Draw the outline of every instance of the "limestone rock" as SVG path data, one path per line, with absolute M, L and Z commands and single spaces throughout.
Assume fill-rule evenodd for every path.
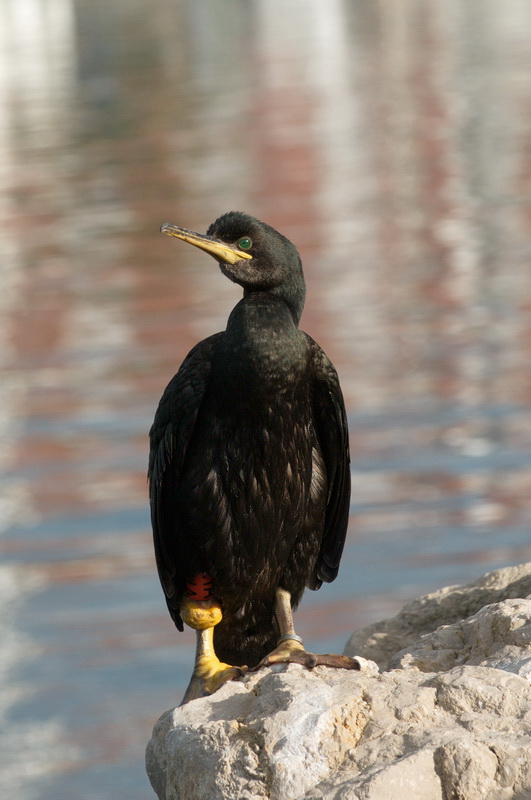
M 422 636 L 420 640 L 397 654 L 390 662 L 390 668 L 409 668 L 414 667 L 425 672 L 437 672 L 450 669 L 456 665 L 463 664 L 497 667 L 531 679 L 531 599 L 520 600 L 513 599 L 487 606 L 469 618 L 455 623 L 450 626 L 443 626 L 432 633 Z
M 311 672 L 297 665 L 290 665 L 277 672 L 267 669 L 250 676 L 243 682 L 224 685 L 212 698 L 193 702 L 165 714 L 157 724 L 148 752 L 148 772 L 159 797 L 215 800 L 229 797 L 250 800 L 273 797 L 296 798 L 328 776 L 331 769 L 338 768 L 349 751 L 356 746 L 368 721 L 368 713 L 360 685 L 347 683 L 348 671 L 334 671 L 320 666 Z
M 210 698 L 200 699 L 165 714 L 156 725 L 147 752 L 147 770 L 160 800 L 379 800 L 510 800 L 531 797 L 531 625 L 531 600 L 503 598 L 503 581 L 511 598 L 518 589 L 527 595 L 531 587 L 531 566 L 501 570 L 466 587 L 456 587 L 422 598 L 380 629 L 387 635 L 384 650 L 392 639 L 398 646 L 392 669 L 376 675 L 367 662 L 360 672 L 316 668 L 310 672 L 297 665 L 262 669 L 238 683 L 229 683 Z M 362 653 L 366 656 L 376 651 L 375 626 L 371 626 Z M 430 632 L 413 642 L 414 609 L 417 608 L 419 637 L 431 624 Z M 435 630 L 435 608 L 442 608 L 441 620 L 447 624 Z M 454 619 L 458 608 L 466 609 L 465 618 Z M 479 596 L 491 603 L 478 611 Z M 398 632 L 401 628 L 407 630 L 402 643 Z
M 383 670 L 387 667 L 390 660 L 397 652 L 419 639 L 421 635 L 432 632 L 438 627 L 460 621 L 476 613 L 486 605 L 513 598 L 524 598 L 531 595 L 531 561 L 518 566 L 503 568 L 484 575 L 473 583 L 464 585 L 447 587 L 414 600 L 404 606 L 400 612 L 394 617 L 377 622 L 353 633 L 348 641 L 344 651 L 345 655 L 357 655 L 376 662 Z

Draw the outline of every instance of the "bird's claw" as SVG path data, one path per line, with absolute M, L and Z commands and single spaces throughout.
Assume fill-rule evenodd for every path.
M 333 654 L 316 654 L 306 651 L 303 646 L 299 641 L 292 639 L 288 639 L 280 643 L 273 651 L 260 661 L 258 665 L 251 670 L 253 672 L 265 667 L 285 663 L 296 663 L 305 667 L 310 670 L 319 665 L 335 668 L 354 670 L 359 670 L 360 666 L 357 660 L 346 656 Z
M 316 656 L 317 661 L 315 665 L 321 665 L 333 668 L 338 668 L 343 669 L 360 671 L 361 668 L 358 660 L 347 656 L 336 654 L 320 654 Z
M 228 665 L 213 659 L 206 663 L 196 664 L 196 665 L 181 705 L 183 705 L 191 700 L 209 696 L 213 694 L 227 682 L 240 680 L 245 675 L 248 670 L 247 666 L 240 667 Z
M 203 678 L 204 692 L 204 696 L 210 695 L 217 691 L 221 686 L 228 682 L 241 679 L 247 671 L 247 666 L 240 667 L 227 665 L 220 662 L 220 669 L 207 677 Z

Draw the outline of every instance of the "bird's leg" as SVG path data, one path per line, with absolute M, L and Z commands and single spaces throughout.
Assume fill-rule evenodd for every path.
M 235 667 L 220 662 L 215 653 L 213 645 L 213 635 L 214 627 L 196 630 L 197 641 L 194 668 L 193 673 L 181 704 L 183 705 L 194 699 L 211 695 L 225 683 L 243 676 L 246 668 Z
M 318 665 L 347 669 L 360 669 L 359 661 L 346 656 L 331 654 L 316 655 L 305 650 L 302 639 L 295 632 L 290 593 L 284 589 L 276 588 L 275 614 L 280 630 L 280 635 L 276 648 L 259 663 L 256 669 L 265 666 L 269 666 L 279 663 L 297 663 L 312 669 Z
M 311 663 L 315 656 L 305 651 L 302 639 L 295 632 L 291 602 L 291 596 L 289 592 L 281 588 L 277 588 L 275 602 L 275 614 L 280 632 L 280 636 L 274 651 L 266 657 L 267 659 L 274 658 L 273 663 L 288 661 L 303 663 L 311 669 L 316 663 Z M 312 657 L 306 660 L 306 656 Z M 302 657 L 304 661 L 298 661 Z
M 213 642 L 214 627 L 222 620 L 222 612 L 220 604 L 211 596 L 201 599 L 197 599 L 197 592 L 190 591 L 195 597 L 184 596 L 180 609 L 182 618 L 185 623 L 196 630 L 196 650 L 193 674 L 183 699 L 182 705 L 194 699 L 212 694 L 226 682 L 242 676 L 247 667 L 235 667 L 224 663 L 219 660 L 215 652 Z

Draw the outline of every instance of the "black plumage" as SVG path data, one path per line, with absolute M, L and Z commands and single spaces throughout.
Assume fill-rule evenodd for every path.
M 275 591 L 280 587 L 290 592 L 292 607 L 296 607 L 306 586 L 315 589 L 336 577 L 346 535 L 350 492 L 348 432 L 342 395 L 336 371 L 319 345 L 298 327 L 306 293 L 300 258 L 293 244 L 271 227 L 241 212 L 231 212 L 219 218 L 199 240 L 190 242 L 210 251 L 219 261 L 223 274 L 242 286 L 245 293 L 230 315 L 225 331 L 208 337 L 193 348 L 163 394 L 150 433 L 149 485 L 157 566 L 171 616 L 182 631 L 181 604 L 187 583 L 200 571 L 211 575 L 214 595 L 220 602 L 224 619 L 215 627 L 214 640 L 217 656 L 231 664 L 254 664 L 273 648 L 279 633 L 275 615 Z M 226 244 L 227 256 L 216 250 L 215 242 Z M 201 239 L 214 242 L 213 249 L 203 245 Z

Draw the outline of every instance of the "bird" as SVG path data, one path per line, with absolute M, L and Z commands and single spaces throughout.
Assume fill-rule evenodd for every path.
M 156 564 L 170 615 L 180 631 L 184 623 L 195 629 L 197 639 L 193 673 L 182 703 L 212 694 L 227 681 L 240 679 L 249 670 L 286 662 L 300 663 L 311 669 L 317 664 L 358 670 L 357 660 L 334 654 L 317 655 L 307 651 L 294 626 L 293 615 L 306 587 L 315 590 L 336 578 L 347 532 L 350 500 L 350 462 L 347 418 L 337 371 L 320 346 L 299 327 L 306 291 L 300 255 L 292 242 L 272 227 L 243 212 L 233 211 L 223 214 L 202 234 L 165 222 L 160 231 L 211 254 L 226 277 L 243 288 L 243 296 L 230 313 L 225 330 L 208 336 L 192 349 L 163 393 L 151 428 L 148 479 Z

